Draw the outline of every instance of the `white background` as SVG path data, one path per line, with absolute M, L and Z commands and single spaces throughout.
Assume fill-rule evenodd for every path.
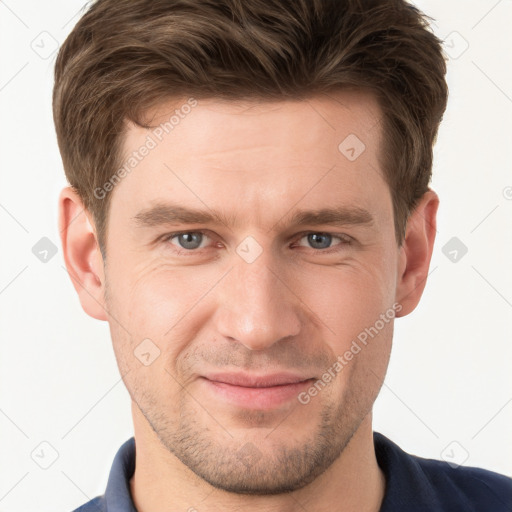
M 62 42 L 77 21 L 82 1 L 39 1 L 0 2 L 1 64 L 0 68 L 1 150 L 0 221 L 1 242 L 0 289 L 0 512 L 69 511 L 104 491 L 111 462 L 119 446 L 133 434 L 129 397 L 120 379 L 112 349 L 107 324 L 91 319 L 82 310 L 63 263 L 57 227 L 57 196 L 65 182 L 51 114 L 52 75 L 55 55 L 45 55 Z M 395 342 L 388 377 L 375 407 L 375 427 L 410 452 L 430 458 L 450 457 L 454 460 L 512 475 L 512 447 L 510 435 L 512 423 L 511 333 L 512 307 L 512 39 L 512 2 L 508 0 L 427 0 L 416 3 L 435 20 L 436 35 L 446 40 L 449 62 L 450 100 L 435 151 L 433 187 L 441 197 L 437 237 L 428 284 L 417 311 L 395 323 Z M 47 237 L 59 247 L 56 255 L 44 264 L 31 251 L 40 238 Z M 49 443 L 59 456 L 47 470 L 40 467 L 30 453 L 41 453 L 41 442 Z M 468 252 L 454 263 L 443 252 L 443 247 L 454 236 L 467 246 Z M 51 462 L 52 448 L 42 445 L 47 463 Z

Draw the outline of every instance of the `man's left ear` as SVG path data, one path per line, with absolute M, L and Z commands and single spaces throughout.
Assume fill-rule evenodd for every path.
M 419 302 L 426 284 L 436 233 L 436 216 L 439 204 L 439 199 L 436 193 L 429 189 L 419 201 L 415 209 L 411 212 L 407 224 L 405 238 L 401 247 L 397 274 L 396 301 L 402 305 L 402 308 L 396 317 L 405 316 L 414 310 Z

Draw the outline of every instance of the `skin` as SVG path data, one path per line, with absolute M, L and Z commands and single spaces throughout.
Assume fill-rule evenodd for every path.
M 64 260 L 84 310 L 92 317 L 108 321 L 119 369 L 131 397 L 136 445 L 136 471 L 129 485 L 138 511 L 291 511 L 303 508 L 309 511 L 379 511 L 386 484 L 374 454 L 371 410 L 384 379 L 392 344 L 393 320 L 388 322 L 307 405 L 294 399 L 267 410 L 235 405 L 211 390 L 200 377 L 209 371 L 243 371 L 263 374 L 289 370 L 318 380 L 364 329 L 374 325 L 388 309 L 398 304 L 397 316 L 407 315 L 417 306 L 424 288 L 434 244 L 438 196 L 429 189 L 408 219 L 405 242 L 399 248 L 395 238 L 391 195 L 381 169 L 381 111 L 373 96 L 363 92 L 347 91 L 303 100 L 267 103 L 203 100 L 112 190 L 105 263 L 99 250 L 92 217 L 69 186 L 62 191 L 59 203 Z M 141 226 L 134 219 L 136 214 L 160 201 L 224 214 L 227 222 Z M 373 219 L 371 224 L 290 224 L 295 211 L 341 207 L 366 209 Z M 356 134 L 365 145 L 364 153 L 351 162 L 337 147 L 350 134 Z M 133 353 L 142 340 L 150 338 L 161 354 L 147 367 Z M 129 124 L 124 146 L 127 154 L 142 145 L 150 131 Z M 169 233 L 205 231 L 199 249 L 184 249 L 182 237 L 163 239 Z M 249 264 L 235 249 L 250 235 L 263 252 Z M 164 121 L 183 102 L 163 105 L 151 113 L 152 126 Z M 333 237 L 321 240 L 328 249 L 311 243 L 310 233 L 329 233 Z

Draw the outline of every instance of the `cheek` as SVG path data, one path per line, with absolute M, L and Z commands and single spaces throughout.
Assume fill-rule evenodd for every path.
M 195 267 L 170 268 L 164 264 L 153 264 L 126 272 L 119 267 L 107 275 L 110 299 L 107 305 L 112 317 L 110 322 L 112 338 L 121 373 L 130 372 L 129 379 L 151 380 L 153 389 L 177 375 L 176 362 L 181 354 L 193 340 L 199 337 L 199 332 L 211 315 L 211 302 L 208 293 L 219 279 L 218 271 Z M 155 358 L 150 368 L 146 369 L 141 359 Z M 180 382 L 186 376 L 180 375 Z
M 218 279 L 218 270 L 195 267 L 186 267 L 176 268 L 162 262 L 154 261 L 144 267 L 133 268 L 123 273 L 118 269 L 116 273 L 111 275 L 111 289 L 117 313 L 128 324 L 140 334 L 149 337 L 154 336 L 160 338 L 168 336 L 182 323 L 187 323 L 187 318 L 195 312 L 195 307 L 214 285 Z
M 340 350 L 363 330 L 373 325 L 392 305 L 394 301 L 394 276 L 390 270 L 385 268 L 378 261 L 363 265 L 359 264 L 345 265 L 329 269 L 322 269 L 310 273 L 306 272 L 299 278 L 295 280 L 294 290 L 308 308 L 312 310 L 327 338 Z
M 385 258 L 365 265 L 348 265 L 315 274 L 314 280 L 303 277 L 300 290 L 302 301 L 312 309 L 321 321 L 319 329 L 322 333 L 322 341 L 331 353 L 331 371 L 336 374 L 335 384 L 324 397 L 341 403 L 339 395 L 355 393 L 353 397 L 345 397 L 350 400 L 361 401 L 361 407 L 365 408 L 371 404 L 379 390 L 386 371 L 390 351 L 393 328 L 393 319 L 396 312 L 393 308 L 394 299 L 393 274 L 386 266 Z M 337 361 L 340 366 L 333 367 Z

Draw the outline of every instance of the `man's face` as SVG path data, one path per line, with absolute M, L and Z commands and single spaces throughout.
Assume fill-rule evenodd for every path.
M 331 97 L 323 96 L 301 101 L 255 104 L 205 100 L 199 102 L 160 142 L 150 131 L 131 125 L 124 146 L 127 155 L 147 143 L 148 134 L 158 143 L 114 189 L 109 216 L 105 275 L 107 284 L 106 304 L 116 357 L 130 395 L 164 447 L 198 475 L 216 487 L 235 492 L 270 494 L 303 487 L 332 465 L 363 421 L 367 421 L 386 371 L 391 344 L 393 322 L 388 312 L 395 302 L 399 251 L 395 238 L 391 195 L 379 162 L 381 136 L 380 111 L 372 96 L 346 92 Z M 257 390 L 223 383 L 227 376 L 267 376 L 285 372 L 306 383 Z M 221 220 L 170 218 L 177 207 L 220 216 Z M 155 111 L 151 126 L 167 121 L 180 103 Z M 330 368 L 333 378 L 314 392 L 308 391 Z M 340 216 L 307 216 L 299 214 L 336 210 Z M 354 355 L 349 362 L 343 355 L 352 347 Z M 334 363 L 344 360 L 341 371 Z

